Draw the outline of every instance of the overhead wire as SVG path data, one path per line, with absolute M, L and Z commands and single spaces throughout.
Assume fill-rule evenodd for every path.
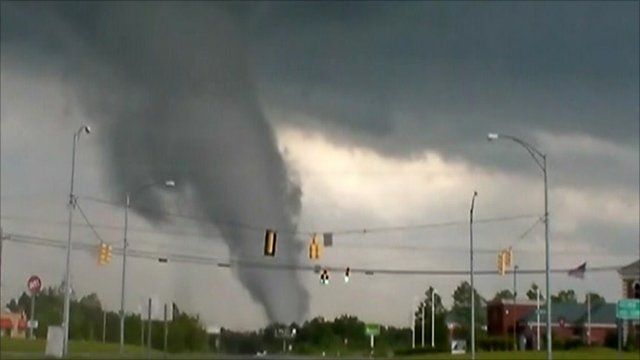
M 319 272 L 322 268 L 331 271 L 342 271 L 346 267 L 333 265 L 308 265 L 293 263 L 272 263 L 242 259 L 226 259 L 200 255 L 184 254 L 168 252 L 157 252 L 134 249 L 129 249 L 126 255 L 138 258 L 153 259 L 165 258 L 173 262 L 207 265 L 214 265 L 221 268 L 229 268 L 240 267 L 270 270 L 304 271 Z M 367 275 L 383 274 L 390 275 L 437 275 L 460 276 L 469 275 L 469 270 L 437 270 L 415 269 L 370 268 L 358 267 L 350 267 L 350 271 L 354 273 L 361 273 Z M 9 233 L 5 240 L 21 243 L 61 248 L 66 248 L 65 240 L 54 239 L 23 234 Z M 587 267 L 588 272 L 602 272 L 617 271 L 621 266 Z M 92 244 L 76 242 L 72 244 L 72 249 L 94 251 L 97 246 Z M 546 269 L 518 269 L 518 274 L 544 274 Z M 482 275 L 498 275 L 497 270 L 476 270 L 473 274 Z M 553 273 L 567 273 L 572 268 L 561 268 L 549 270 Z M 114 248 L 114 253 L 122 255 L 122 248 Z M 511 269 L 505 273 L 512 273 Z
M 93 233 L 96 237 L 101 243 L 106 243 L 96 230 L 95 228 L 89 220 L 87 216 L 82 209 L 82 208 L 78 202 L 76 200 L 75 204 L 88 227 L 92 230 Z
M 439 222 L 419 224 L 413 224 L 390 226 L 356 228 L 350 229 L 326 230 L 315 230 L 277 231 L 281 233 L 310 236 L 314 234 L 331 233 L 335 235 L 365 234 L 370 233 L 395 232 L 409 230 L 466 225 L 468 220 L 459 220 L 457 221 Z M 167 216 L 180 218 L 194 221 L 207 223 L 212 225 L 233 227 L 241 229 L 262 232 L 272 227 L 266 226 L 260 226 L 248 224 L 236 221 L 209 219 L 189 214 L 176 213 L 141 207 L 137 207 L 141 211 L 154 213 Z M 474 221 L 477 223 L 489 223 L 518 220 L 530 218 L 539 218 L 538 214 L 521 214 L 480 219 Z M 89 196 L 81 196 L 79 197 L 87 200 L 114 206 L 120 206 L 118 204 L 107 200 Z

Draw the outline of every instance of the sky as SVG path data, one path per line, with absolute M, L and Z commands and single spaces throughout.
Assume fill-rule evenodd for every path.
M 474 216 L 483 219 L 530 215 L 521 219 L 477 224 L 474 228 L 476 270 L 494 270 L 498 250 L 511 246 L 520 269 L 544 268 L 544 226 L 537 220 L 544 212 L 543 174 L 524 149 L 509 141 L 486 142 L 488 131 L 517 136 L 547 154 L 552 268 L 572 268 L 586 261 L 589 266 L 622 266 L 640 258 L 639 147 L 639 30 L 637 2 L 569 2 L 305 3 L 27 3 L 1 2 L 1 227 L 16 240 L 2 244 L 2 304 L 25 289 L 27 277 L 38 273 L 46 286 L 59 284 L 64 276 L 65 250 L 20 242 L 20 235 L 66 241 L 72 135 L 83 123 L 92 126 L 92 133 L 79 139 L 75 190 L 81 208 L 96 232 L 74 211 L 73 242 L 98 245 L 101 240 L 121 248 L 124 216 L 124 194 L 146 184 L 175 179 L 176 189 L 149 188 L 133 203 L 128 236 L 132 249 L 227 260 L 358 268 L 428 270 L 469 270 L 469 208 L 473 191 L 478 191 Z M 178 262 L 160 263 L 153 259 L 128 258 L 126 310 L 135 312 L 149 295 L 201 315 L 205 324 L 249 330 L 273 320 L 298 321 L 318 316 L 333 317 L 347 312 L 371 322 L 407 326 L 413 302 L 432 285 L 450 306 L 452 290 L 469 276 L 354 275 L 347 285 L 336 272 L 329 286 L 321 286 L 315 274 Z M 96 252 L 73 251 L 72 286 L 79 295 L 96 292 L 108 310 L 119 309 L 121 258 L 117 254 L 110 266 L 97 266 Z M 551 293 L 572 287 L 578 294 L 596 290 L 611 302 L 620 296 L 621 287 L 616 272 L 592 272 L 580 281 L 559 273 L 552 276 Z M 335 232 L 333 244 L 316 263 L 305 257 L 311 233 Z M 477 276 L 477 289 L 485 298 L 513 285 L 511 276 Z M 276 259 L 262 258 L 263 231 L 272 226 L 281 231 Z M 524 294 L 533 281 L 544 287 L 543 275 L 519 275 L 517 292 Z M 390 231 L 342 231 L 454 222 L 448 226 L 431 226 Z

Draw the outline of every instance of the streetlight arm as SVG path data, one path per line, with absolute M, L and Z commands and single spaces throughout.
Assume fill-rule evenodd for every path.
M 498 138 L 503 138 L 508 139 L 520 145 L 525 148 L 530 155 L 543 172 L 546 172 L 546 167 L 544 163 L 540 161 L 540 158 L 544 159 L 547 156 L 532 145 L 516 137 L 508 135 L 500 134 Z

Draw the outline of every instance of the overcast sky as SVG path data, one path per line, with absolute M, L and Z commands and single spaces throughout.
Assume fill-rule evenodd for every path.
M 477 189 L 476 218 L 533 215 L 517 220 L 476 225 L 477 270 L 494 270 L 497 250 L 512 245 L 519 268 L 544 268 L 544 226 L 535 219 L 543 214 L 543 174 L 524 149 L 509 141 L 486 142 L 486 132 L 500 132 L 523 138 L 548 155 L 552 267 L 625 265 L 639 258 L 639 30 L 637 2 L 497 3 L 316 3 L 164 4 L 68 3 L 24 4 L 1 2 L 1 221 L 4 232 L 65 241 L 72 135 L 81 124 L 91 124 L 93 133 L 80 139 L 75 183 L 80 205 L 102 240 L 121 247 L 124 193 L 142 184 L 170 177 L 178 181 L 176 189 L 153 189 L 139 200 L 148 207 L 210 220 L 222 218 L 262 228 L 295 226 L 302 233 L 461 221 L 460 225 L 334 236 L 335 247 L 326 249 L 319 263 L 338 267 L 468 271 L 468 215 L 472 192 Z M 452 291 L 466 277 L 354 275 L 348 285 L 335 273 L 329 286 L 321 286 L 314 273 L 246 272 L 212 266 L 131 258 L 128 262 L 128 311 L 134 311 L 149 294 L 201 315 L 205 323 L 243 329 L 263 325 L 269 320 L 258 299 L 275 309 L 270 316 L 289 318 L 354 314 L 366 320 L 406 326 L 413 299 L 432 284 L 449 305 Z M 142 212 L 142 206 L 130 218 L 130 242 L 133 249 L 262 262 L 263 233 L 235 233 L 205 222 Z M 2 262 L 2 303 L 23 292 L 28 275 L 40 274 L 45 286 L 59 284 L 63 277 L 65 250 L 5 241 Z M 119 308 L 121 259 L 117 255 L 110 266 L 98 267 L 95 253 L 74 251 L 71 283 L 80 295 L 96 291 L 109 310 Z M 567 288 L 598 291 L 611 302 L 621 295 L 616 272 L 588 273 L 583 282 L 558 273 L 552 277 L 552 293 Z M 279 262 L 310 263 L 303 250 L 310 239 L 300 235 L 278 247 Z M 482 276 L 477 279 L 478 290 L 485 298 L 513 285 L 511 277 Z M 100 241 L 76 210 L 73 241 L 96 244 Z M 522 295 L 534 281 L 543 286 L 543 276 L 518 276 L 518 291 Z M 291 305 L 300 310 L 284 314 Z

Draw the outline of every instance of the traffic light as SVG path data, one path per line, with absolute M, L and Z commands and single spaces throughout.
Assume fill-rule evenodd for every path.
M 350 269 L 348 266 L 345 271 L 344 280 L 345 283 L 348 283 L 349 281 L 350 273 Z
M 329 283 L 329 275 L 327 270 L 325 269 L 324 268 L 320 276 L 320 283 L 323 285 L 328 285 Z
M 320 245 L 316 240 L 316 236 L 315 233 L 312 237 L 311 242 L 309 248 L 309 258 L 312 260 L 316 260 L 320 258 L 321 253 L 321 249 Z
M 514 259 L 513 258 L 513 251 L 511 247 L 510 247 L 507 249 L 503 250 L 505 258 L 505 266 L 506 268 L 510 268 L 512 265 Z
M 102 265 L 106 265 L 110 263 L 112 258 L 112 246 L 103 242 L 100 244 L 99 253 L 99 264 Z
M 497 261 L 497 265 L 498 273 L 501 275 L 505 275 L 506 271 L 506 260 L 507 254 L 508 253 L 503 250 L 498 253 Z
M 264 257 L 265 256 L 275 257 L 276 247 L 277 233 L 273 230 L 267 229 L 265 233 L 264 253 Z

